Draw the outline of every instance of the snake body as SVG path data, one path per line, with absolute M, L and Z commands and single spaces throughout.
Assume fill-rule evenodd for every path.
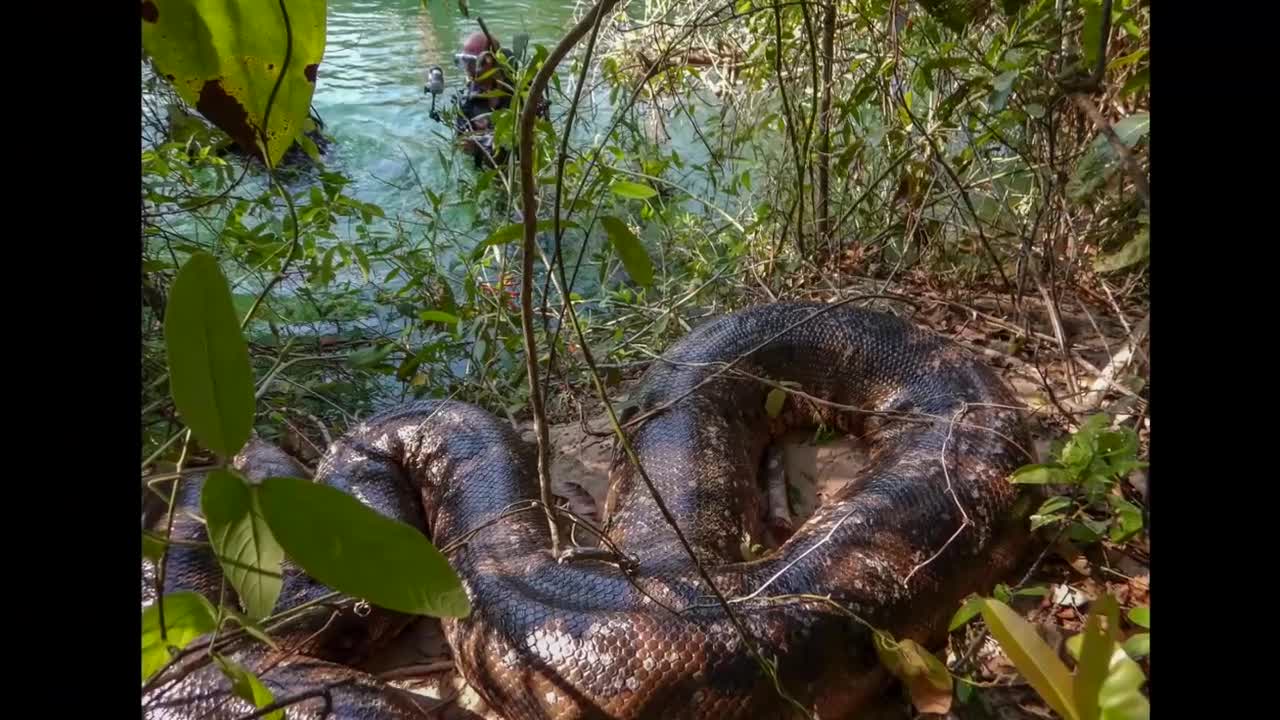
M 535 454 L 510 426 L 472 404 L 426 400 L 386 411 L 355 427 L 331 446 L 315 478 L 349 492 L 376 510 L 422 529 L 439 548 L 461 541 L 449 557 L 471 601 L 471 615 L 442 622 L 458 668 L 475 691 L 506 718 L 790 718 L 801 706 L 823 718 L 852 717 L 886 685 L 870 627 L 936 647 L 962 599 L 1009 576 L 1025 556 L 1031 500 L 1006 479 L 1028 459 L 1029 439 L 1010 391 L 994 373 L 957 344 L 889 314 L 843 304 L 777 303 L 749 308 L 699 325 L 648 368 L 622 418 L 631 447 L 666 508 L 665 514 L 622 447 L 615 451 L 602 532 L 634 565 L 594 559 L 559 562 L 550 554 L 546 519 L 539 511 L 500 516 L 538 496 Z M 866 444 L 869 462 L 773 553 L 747 561 L 740 541 L 760 529 L 758 476 L 765 449 L 786 431 L 819 425 L 858 434 Z M 263 674 L 278 696 L 324 683 L 329 694 L 300 704 L 292 716 L 319 716 L 326 702 L 340 718 L 412 717 L 405 698 L 346 666 L 309 659 L 285 662 Z M 162 716 L 194 717 L 189 698 L 226 691 L 215 672 L 196 672 L 174 685 Z M 314 584 L 297 572 L 288 574 L 282 604 L 315 595 Z M 771 417 L 766 400 L 777 387 L 790 390 L 781 412 Z M 703 579 L 703 570 L 729 603 L 736 625 Z M 674 517 L 702 572 L 666 518 Z

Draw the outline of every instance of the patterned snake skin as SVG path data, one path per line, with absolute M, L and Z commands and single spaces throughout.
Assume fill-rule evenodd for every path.
M 418 402 L 374 416 L 332 445 L 315 479 L 345 490 L 375 509 L 424 530 L 439 548 L 464 539 L 449 557 L 472 602 L 470 617 L 442 622 L 459 670 L 489 704 L 507 718 L 757 718 L 794 716 L 796 703 L 822 718 L 855 717 L 887 682 L 865 623 L 932 647 L 944 639 L 949 618 L 968 593 L 985 592 L 1016 569 L 1029 542 L 1027 517 L 1034 503 L 1006 478 L 1029 459 L 1030 443 L 1011 394 L 995 374 L 957 345 L 888 314 L 843 305 L 778 302 L 727 315 L 696 328 L 649 368 L 623 418 L 631 446 L 696 554 L 777 678 L 766 673 L 705 583 L 626 454 L 615 451 L 603 531 L 635 564 L 589 559 L 555 562 L 540 510 L 492 520 L 538 496 L 535 453 L 506 423 L 469 404 L 443 401 Z M 870 459 L 857 478 L 831 497 L 777 551 L 747 562 L 740 549 L 743 536 L 760 537 L 760 464 L 770 443 L 789 430 L 821 424 L 859 435 Z M 410 698 L 342 665 L 401 620 L 375 611 L 362 619 L 348 612 L 342 639 L 310 650 L 313 657 L 286 660 L 262 675 L 278 698 L 329 686 L 329 693 L 288 708 L 291 716 L 352 718 L 417 717 Z M 226 701 L 226 682 L 207 667 L 155 691 L 153 717 L 243 717 L 252 707 Z M 281 607 L 319 593 L 313 582 L 289 572 Z M 765 409 L 768 392 L 780 382 L 805 394 L 789 394 L 782 413 L 771 419 Z M 241 662 L 255 670 L 268 660 L 261 650 L 244 650 Z M 169 567 L 187 568 L 194 555 L 176 554 Z M 204 567 L 184 580 L 208 588 Z

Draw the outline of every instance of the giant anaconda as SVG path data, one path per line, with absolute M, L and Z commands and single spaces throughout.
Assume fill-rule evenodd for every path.
M 1015 569 L 1027 544 L 1029 503 L 1007 479 L 1011 471 L 1029 461 L 1030 443 L 1011 393 L 995 374 L 956 344 L 888 314 L 843 304 L 781 303 L 754 307 L 699 325 L 649 368 L 623 417 L 633 450 L 707 571 L 763 657 L 776 666 L 776 682 L 764 670 L 705 583 L 631 462 L 617 450 L 603 530 L 635 563 L 628 574 L 617 564 L 589 558 L 559 563 L 551 556 L 545 516 L 529 511 L 490 523 L 515 503 L 538 497 L 535 454 L 508 425 L 472 404 L 425 400 L 382 413 L 360 424 L 331 446 L 315 478 L 354 494 L 375 509 L 422 529 L 441 548 L 476 531 L 449 556 L 472 602 L 471 616 L 442 623 L 459 670 L 490 705 L 508 718 L 755 718 L 791 716 L 795 707 L 778 690 L 823 718 L 853 717 L 886 682 L 867 625 L 934 647 L 945 635 L 948 620 L 968 593 L 985 592 Z M 776 551 L 752 561 L 743 560 L 740 540 L 758 524 L 760 462 L 771 441 L 790 429 L 821 423 L 862 436 L 870 459 L 857 478 L 829 499 Z M 337 718 L 415 717 L 408 697 L 344 667 L 305 657 L 261 671 L 278 698 L 329 685 L 328 699 L 314 697 L 290 709 L 291 717 L 320 717 L 326 703 Z M 217 709 L 226 682 L 206 667 L 152 698 L 156 717 L 242 717 L 253 709 L 240 703 Z M 175 553 L 169 573 L 208 588 L 209 565 L 195 566 L 192 553 Z M 287 581 L 281 605 L 317 595 L 314 584 L 294 572 Z M 348 630 L 373 636 L 393 623 L 375 611 L 366 620 L 347 614 Z M 794 390 L 776 418 L 765 411 L 768 392 L 781 384 Z M 265 668 L 262 650 L 245 650 L 241 661 L 252 668 Z M 349 641 L 313 650 L 332 659 Z

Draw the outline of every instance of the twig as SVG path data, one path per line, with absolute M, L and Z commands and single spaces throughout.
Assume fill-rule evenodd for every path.
M 177 496 L 181 482 L 181 472 L 187 456 L 191 438 L 191 430 L 187 429 L 184 434 L 184 439 L 181 453 L 177 463 L 176 471 L 179 476 L 174 479 L 168 502 L 165 538 L 169 538 L 172 534 Z M 161 642 L 167 639 L 163 600 L 169 546 L 166 542 L 157 566 L 156 579 L 156 602 Z
M 1112 356 L 1110 361 L 1091 385 L 1088 391 L 1078 402 L 1077 406 L 1083 413 L 1095 407 L 1100 403 L 1105 392 L 1110 388 L 1116 387 L 1115 378 L 1128 364 L 1131 358 L 1146 336 L 1149 329 L 1150 313 L 1138 322 L 1125 344 Z
M 971 521 L 952 486 L 951 478 L 947 467 L 946 456 L 947 447 L 953 434 L 956 419 L 966 412 L 969 406 L 966 402 L 954 415 L 950 424 L 940 452 L 940 461 L 946 482 L 946 492 L 951 495 L 962 516 L 962 522 L 952 535 L 931 557 L 912 568 L 904 580 L 903 585 L 907 585 L 916 572 L 926 566 L 942 554 L 964 529 L 972 525 Z
M 534 157 L 533 134 L 538 108 L 551 75 L 564 57 L 593 26 L 595 19 L 612 10 L 618 0 L 600 0 L 590 13 L 582 18 L 561 40 L 551 52 L 532 80 L 520 117 L 520 169 L 524 233 L 522 255 L 521 323 L 525 348 L 530 400 L 537 440 L 537 463 L 541 497 L 551 534 L 552 554 L 558 557 L 560 553 L 559 530 L 552 511 L 548 431 L 541 389 L 538 383 L 538 357 L 533 328 L 533 281 L 537 209 L 536 188 L 533 170 Z

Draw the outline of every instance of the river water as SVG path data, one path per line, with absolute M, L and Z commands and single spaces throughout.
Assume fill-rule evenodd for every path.
M 440 158 L 456 158 L 449 129 L 429 117 L 432 97 L 424 92 L 427 70 L 436 64 L 446 72 L 446 97 L 464 84 L 463 75 L 451 61 L 465 37 L 478 29 L 477 16 L 503 45 L 509 47 L 517 33 L 529 34 L 529 54 L 535 44 L 552 47 L 575 20 L 574 0 L 470 0 L 470 18 L 464 17 L 455 0 L 402 0 L 329 0 L 326 47 L 312 103 L 335 141 L 326 158 L 326 164 L 354 179 L 354 192 L 360 199 L 380 205 L 392 216 L 423 206 L 423 194 L 417 181 L 440 192 L 439 184 L 448 180 Z

